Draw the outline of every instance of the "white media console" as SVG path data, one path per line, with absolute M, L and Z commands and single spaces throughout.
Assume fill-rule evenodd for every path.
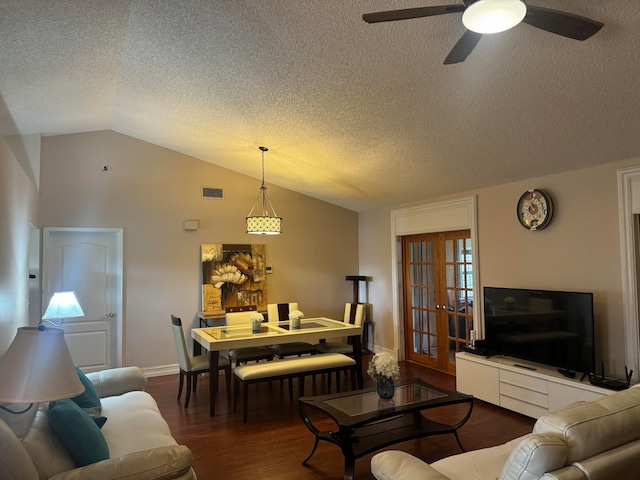
M 580 382 L 581 373 L 577 373 L 575 379 L 568 378 L 557 372 L 555 368 L 511 357 L 499 356 L 486 357 L 465 352 L 458 352 L 456 356 L 456 368 L 457 390 L 462 393 L 470 394 L 479 399 L 534 418 L 538 418 L 547 413 L 556 411 L 576 401 L 586 401 L 596 399 L 615 392 L 610 390 L 591 385 L 587 379 Z

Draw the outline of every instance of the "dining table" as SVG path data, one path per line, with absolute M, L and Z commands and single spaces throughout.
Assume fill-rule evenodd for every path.
M 244 325 L 223 326 L 196 328 L 191 330 L 192 339 L 209 352 L 209 390 L 210 416 L 214 416 L 219 381 L 218 368 L 220 352 L 232 349 L 298 342 L 303 342 L 315 344 L 326 339 L 341 337 L 348 337 L 353 347 L 353 353 L 356 364 L 356 381 L 359 389 L 363 389 L 361 327 L 338 320 L 322 317 L 302 318 L 299 325 L 294 328 L 290 321 L 274 322 L 262 322 L 260 332 L 254 332 L 251 323 Z

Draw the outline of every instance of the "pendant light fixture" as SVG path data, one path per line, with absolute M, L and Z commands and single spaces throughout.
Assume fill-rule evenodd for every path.
M 260 192 L 251 210 L 246 218 L 246 233 L 253 234 L 276 235 L 282 233 L 282 218 L 277 216 L 276 212 L 268 198 L 264 178 L 264 153 L 269 149 L 263 146 L 258 147 L 262 152 L 262 184 L 260 188 Z M 262 210 L 261 215 L 254 215 L 253 212 L 261 198 Z M 269 214 L 271 210 L 272 215 Z
M 512 28 L 521 22 L 524 18 L 527 11 L 526 4 L 521 0 L 477 0 L 469 5 L 464 11 L 462 19 L 464 26 L 469 30 L 483 34 L 488 34 L 501 32 Z

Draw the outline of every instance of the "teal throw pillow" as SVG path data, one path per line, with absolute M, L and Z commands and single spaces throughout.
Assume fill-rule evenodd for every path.
M 102 416 L 98 415 L 94 415 L 90 413 L 89 412 L 90 417 L 101 430 L 103 426 L 106 422 L 107 421 L 107 417 Z
M 83 393 L 71 399 L 83 409 L 92 409 L 90 413 L 100 414 L 101 410 L 101 403 L 100 398 L 94 385 L 78 367 L 76 368 L 79 378 L 85 389 Z
M 89 415 L 70 399 L 65 399 L 49 402 L 49 423 L 78 466 L 84 466 L 110 458 L 107 443 L 100 429 Z

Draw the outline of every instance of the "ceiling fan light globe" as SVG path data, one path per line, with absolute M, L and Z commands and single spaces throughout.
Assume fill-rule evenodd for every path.
M 463 14 L 462 20 L 465 27 L 469 30 L 483 34 L 488 34 L 501 32 L 512 28 L 521 22 L 524 18 L 526 14 L 526 4 L 521 0 L 478 0 L 466 8 Z

